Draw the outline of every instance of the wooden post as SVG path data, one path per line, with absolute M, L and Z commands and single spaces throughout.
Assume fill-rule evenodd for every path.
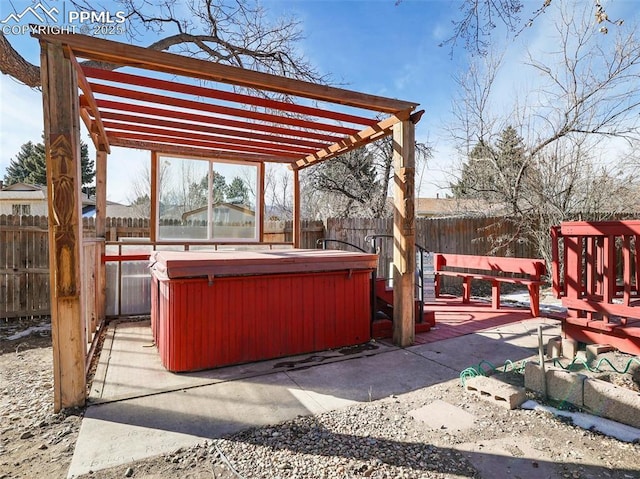
M 96 153 L 96 218 L 95 223 L 96 233 L 96 237 L 100 238 L 104 238 L 106 233 L 106 187 L 107 165 L 107 152 L 98 150 Z
M 416 262 L 415 251 L 414 181 L 415 175 L 415 130 L 414 123 L 408 119 L 393 126 L 394 197 L 393 258 L 393 287 L 394 291 L 393 320 L 393 343 L 401 347 L 410 346 L 414 342 L 415 330 L 415 266 Z
M 256 203 L 256 209 L 255 213 L 258 221 L 257 228 L 257 237 L 259 242 L 264 242 L 264 224 L 266 211 L 265 204 L 265 163 L 258 163 L 258 179 Z
M 85 326 L 81 296 L 82 231 L 79 120 L 78 89 L 74 69 L 61 44 L 41 42 L 41 77 L 42 83 L 48 196 L 51 305 L 54 378 L 54 410 L 84 405 L 86 397 L 85 360 L 86 356 Z
M 154 244 L 157 240 L 159 225 L 158 209 L 159 199 L 158 170 L 160 166 L 159 164 L 159 156 L 156 151 L 152 151 L 150 161 L 150 221 L 149 225 L 150 229 L 150 242 Z
M 299 172 L 296 168 L 293 171 L 293 213 L 292 224 L 293 248 L 300 248 L 301 242 L 301 207 L 300 203 L 301 197 L 300 191 Z
M 96 219 L 95 223 L 96 233 L 96 238 L 101 240 L 98 262 L 96 284 L 97 299 L 96 304 L 96 309 L 97 319 L 101 322 L 106 318 L 106 265 L 101 261 L 101 257 L 105 254 L 106 228 L 106 196 L 107 182 L 106 178 L 107 174 L 107 152 L 98 150 L 96 153 Z

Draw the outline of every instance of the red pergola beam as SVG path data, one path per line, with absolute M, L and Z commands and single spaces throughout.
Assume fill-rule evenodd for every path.
M 307 147 L 314 151 L 324 147 L 325 143 L 314 142 L 301 139 L 282 136 L 264 134 L 250 131 L 238 130 L 223 128 L 197 123 L 190 123 L 178 121 L 174 119 L 168 119 L 152 117 L 147 117 L 116 112 L 108 111 L 102 111 L 101 115 L 104 120 L 111 120 L 139 125 L 147 125 L 164 127 L 181 130 L 223 135 L 230 137 L 257 140 L 284 145 L 292 145 L 296 146 Z
M 31 34 L 42 41 L 68 45 L 77 57 L 125 66 L 129 66 L 224 83 L 244 87 L 292 95 L 391 114 L 407 109 L 413 110 L 418 104 L 411 102 L 377 96 L 285 77 L 245 69 L 204 60 L 98 38 L 85 35 L 61 33 L 40 33 Z
M 156 143 L 152 141 L 131 139 L 127 138 L 111 137 L 110 144 L 115 147 L 119 147 L 142 150 L 153 151 L 159 154 L 168 155 L 184 156 L 214 160 L 246 161 L 256 163 L 271 162 L 287 164 L 291 164 L 294 160 L 275 156 L 255 155 L 247 153 L 240 153 L 227 151 L 215 150 L 208 148 L 186 146 L 179 144 Z
M 230 116 L 298 127 L 347 135 L 355 134 L 357 130 L 336 125 L 309 121 L 296 118 L 270 114 L 200 102 L 144 92 L 94 83 L 90 83 L 91 88 L 94 93 L 102 94 L 125 99 L 145 102 L 219 114 Z
M 246 150 L 241 149 L 238 151 L 271 152 L 275 152 L 293 158 L 298 158 L 316 150 L 286 145 L 267 143 L 213 135 L 198 133 L 176 129 L 172 129 L 162 128 L 116 121 L 108 121 L 104 120 L 103 124 L 108 131 L 117 130 L 123 132 L 129 132 L 133 134 L 140 133 L 145 133 L 155 135 L 160 135 L 175 139 L 180 138 L 198 140 L 208 142 L 212 144 L 227 145 L 227 149 L 236 149 L 235 146 L 251 148 Z
M 121 131 L 116 131 L 108 129 L 106 131 L 110 142 L 114 143 L 113 139 L 120 138 L 144 141 L 159 144 L 164 144 L 183 145 L 195 147 L 206 148 L 210 150 L 217 150 L 229 152 L 244 152 L 256 154 L 263 154 L 274 158 L 287 159 L 289 163 L 293 159 L 299 158 L 299 155 L 289 153 L 277 152 L 278 154 L 274 155 L 272 150 L 265 149 L 223 144 L 211 141 L 194 140 L 181 137 L 172 137 Z
M 265 124 L 258 124 L 230 119 L 204 115 L 187 112 L 166 109 L 135 104 L 131 104 L 110 100 L 106 100 L 96 99 L 97 105 L 102 109 L 108 109 L 116 111 L 132 112 L 164 118 L 177 118 L 189 121 L 193 121 L 216 126 L 221 125 L 251 131 L 258 130 L 271 133 L 297 137 L 310 138 L 328 142 L 336 142 L 343 138 L 340 137 L 318 132 L 294 129 Z
M 256 106 L 299 114 L 368 126 L 375 124 L 378 120 L 355 115 L 312 107 L 239 93 L 225 91 L 217 89 L 140 76 L 131 74 L 88 67 L 81 67 L 87 77 L 129 85 L 134 85 L 142 87 L 180 93 L 197 96 Z

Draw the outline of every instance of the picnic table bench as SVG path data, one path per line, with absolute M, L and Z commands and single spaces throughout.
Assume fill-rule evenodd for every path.
M 440 297 L 441 281 L 442 276 L 458 277 L 462 279 L 463 292 L 462 299 L 464 304 L 470 301 L 472 280 L 483 280 L 490 281 L 492 285 L 492 306 L 495 310 L 500 308 L 500 287 L 501 283 L 521 284 L 527 287 L 530 299 L 530 311 L 535 316 L 539 315 L 540 286 L 542 282 L 542 277 L 546 272 L 546 266 L 543 259 L 479 256 L 458 254 L 434 253 L 435 296 Z

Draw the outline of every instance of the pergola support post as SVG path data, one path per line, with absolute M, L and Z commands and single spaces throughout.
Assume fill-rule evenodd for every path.
M 394 291 L 393 320 L 393 344 L 402 347 L 410 346 L 414 342 L 415 330 L 415 247 L 414 185 L 415 169 L 415 125 L 410 119 L 394 124 L 393 129 L 393 154 L 394 176 L 393 182 L 394 200 L 393 255 L 393 287 Z
M 81 184 L 78 89 L 75 71 L 62 45 L 54 42 L 41 43 L 41 74 L 43 97 L 45 144 L 47 171 L 51 300 L 52 334 L 54 378 L 54 410 L 84 405 L 86 398 L 85 360 L 86 356 L 85 326 L 83 315 L 81 270 L 82 258 Z
M 106 217 L 107 165 L 107 152 L 98 150 L 96 153 L 96 222 L 95 220 L 96 238 L 101 239 L 99 254 L 101 258 L 106 252 L 105 248 L 106 234 Z M 97 294 L 96 311 L 98 319 L 101 323 L 106 317 L 106 264 L 99 260 L 99 266 L 97 282 Z
M 298 169 L 293 169 L 293 204 L 292 227 L 292 239 L 294 248 L 300 248 L 301 244 L 301 196 L 299 174 Z
M 264 242 L 264 228 L 266 211 L 265 198 L 265 167 L 264 163 L 258 163 L 258 180 L 256 200 L 257 205 L 259 205 L 259 211 L 256 207 L 256 213 L 261 210 L 261 213 L 257 215 L 258 217 L 257 231 L 258 233 L 258 241 Z

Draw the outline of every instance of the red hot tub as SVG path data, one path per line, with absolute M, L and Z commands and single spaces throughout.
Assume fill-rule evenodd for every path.
M 159 251 L 152 254 L 152 301 L 151 320 L 154 337 L 163 364 L 169 371 L 191 371 L 359 344 L 370 340 L 370 279 L 377 262 L 377 255 L 331 250 L 308 250 L 292 249 L 261 251 L 180 252 Z

